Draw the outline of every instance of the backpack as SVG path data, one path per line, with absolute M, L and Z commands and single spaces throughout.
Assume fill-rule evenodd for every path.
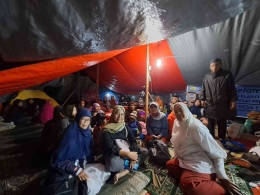
M 169 153 L 167 145 L 161 140 L 150 140 L 148 144 L 148 152 L 150 159 L 159 165 L 161 165 L 163 166 L 167 164 L 165 163 L 171 159 L 171 155 Z

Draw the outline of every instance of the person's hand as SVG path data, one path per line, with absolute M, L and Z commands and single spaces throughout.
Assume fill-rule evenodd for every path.
M 77 175 L 80 180 L 80 181 L 84 181 L 89 179 L 89 177 L 85 172 L 83 169 L 78 175 Z
M 154 139 L 154 135 L 150 135 L 150 139 L 153 140 Z
M 129 152 L 128 154 L 128 158 L 129 158 L 134 161 L 136 161 L 138 159 L 138 155 L 137 152 Z
M 236 108 L 236 102 L 235 101 L 231 101 L 230 104 L 230 110 L 232 110 Z
M 158 134 L 157 139 L 161 139 L 162 137 L 163 136 L 159 135 Z
M 231 195 L 242 195 L 242 193 L 240 191 L 238 186 L 232 182 L 227 179 L 219 179 L 219 180 L 224 187 L 227 192 Z
M 130 170 L 133 170 L 133 165 L 138 161 L 131 160 L 130 163 Z

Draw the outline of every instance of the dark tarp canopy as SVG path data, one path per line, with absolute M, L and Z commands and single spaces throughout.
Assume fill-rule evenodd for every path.
M 170 40 L 151 44 L 150 61 L 154 64 L 157 58 L 167 55 L 172 57 L 163 58 L 164 70 L 152 70 L 152 82 L 150 86 L 155 92 L 162 93 L 183 89 L 186 84 L 200 84 L 201 76 L 208 71 L 208 60 L 218 55 L 231 67 L 237 81 L 246 79 L 250 82 L 251 75 L 256 75 L 254 71 L 242 73 L 248 69 L 248 61 L 252 67 L 259 58 L 256 55 L 258 50 L 252 50 L 251 45 L 259 45 L 258 31 L 259 27 L 259 19 L 257 12 L 260 1 L 256 0 L 231 0 L 227 1 L 203 0 L 183 0 L 161 1 L 145 0 L 141 1 L 133 0 L 112 0 L 108 1 L 96 0 L 74 0 L 26 1 L 4 0 L 0 2 L 0 19 L 1 23 L 0 40 L 0 54 L 2 58 L 0 76 L 0 95 L 24 89 L 100 63 L 100 69 L 103 85 L 114 91 L 121 92 L 139 92 L 144 84 L 145 78 L 144 66 L 145 60 L 145 46 L 137 46 L 166 39 Z M 94 68 L 85 71 L 90 77 L 96 79 Z M 206 29 L 207 33 L 200 33 L 199 28 L 207 27 L 202 32 Z M 34 64 L 26 65 L 26 61 Z M 239 70 L 233 67 L 239 67 L 243 64 Z M 240 52 L 235 54 L 234 49 Z M 256 40 L 250 45 L 251 40 Z M 229 57 L 226 53 L 233 54 Z M 223 52 L 227 48 L 229 52 Z
M 201 85 L 203 77 L 209 70 L 209 62 L 214 58 L 218 57 L 222 59 L 223 67 L 225 69 L 231 70 L 237 85 L 246 86 L 251 86 L 260 87 L 260 23 L 260 7 L 256 7 L 256 8 L 246 12 L 236 17 L 214 25 L 201 29 L 196 30 L 168 39 L 168 42 L 174 55 L 179 68 L 184 79 L 188 85 Z
M 257 0 L 195 0 L 173 0 L 169 1 L 147 0 L 111 0 L 107 1 L 101 0 L 66 0 L 30 1 L 2 0 L 0 3 L 0 21 L 1 25 L 0 38 L 0 53 L 4 61 L 32 61 L 65 57 L 85 54 L 102 52 L 132 47 L 173 37 L 192 30 L 205 27 L 226 20 L 252 8 L 260 2 Z

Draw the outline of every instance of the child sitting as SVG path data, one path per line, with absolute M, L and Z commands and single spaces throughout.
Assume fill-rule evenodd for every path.
M 142 133 L 142 128 L 140 124 L 137 119 L 137 111 L 132 111 L 129 116 L 128 126 L 129 126 L 132 131 L 132 132 L 135 137 L 139 136 L 140 133 Z

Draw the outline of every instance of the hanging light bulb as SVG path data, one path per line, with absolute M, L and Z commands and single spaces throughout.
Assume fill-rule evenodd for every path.
M 160 67 L 162 63 L 160 58 L 159 60 L 158 58 L 156 65 L 157 63 L 157 67 Z

